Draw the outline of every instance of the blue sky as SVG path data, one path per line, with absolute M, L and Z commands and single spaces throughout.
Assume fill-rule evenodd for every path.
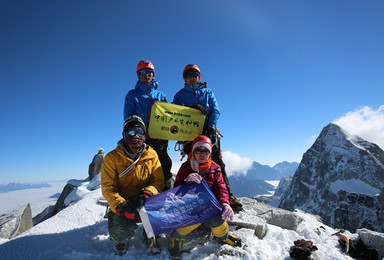
M 121 136 L 124 96 L 137 82 L 135 71 L 138 60 L 149 59 L 154 63 L 159 87 L 171 102 L 175 93 L 183 87 L 182 70 L 186 64 L 196 63 L 202 71 L 202 78 L 215 93 L 222 113 L 218 126 L 223 135 L 222 144 L 226 162 L 231 171 L 255 161 L 272 166 L 284 160 L 300 162 L 302 154 L 310 147 L 324 126 L 336 120 L 343 123 L 354 134 L 362 134 L 369 141 L 383 140 L 384 124 L 384 32 L 384 1 L 338 0 L 307 1 L 301 0 L 285 1 L 167 1 L 38 1 L 2 0 L 0 4 L 0 148 L 0 182 L 69 179 L 82 179 L 87 177 L 88 166 L 97 150 L 102 147 L 107 151 L 113 150 Z M 170 141 L 170 151 L 176 170 L 181 158 L 173 149 L 175 142 Z

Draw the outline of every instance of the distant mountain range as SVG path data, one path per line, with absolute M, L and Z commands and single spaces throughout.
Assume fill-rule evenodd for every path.
M 248 170 L 246 174 L 234 174 L 228 178 L 230 183 L 231 188 L 234 195 L 238 197 L 249 197 L 251 198 L 260 195 L 270 194 L 274 192 L 275 187 L 265 181 L 272 180 L 279 180 L 284 177 L 292 176 L 295 172 L 299 164 L 295 162 L 290 163 L 285 161 L 275 165 L 273 168 L 267 165 L 262 165 L 254 161 L 252 167 Z
M 47 187 L 51 187 L 51 185 L 47 183 L 9 183 L 7 184 L 0 184 L 0 193 L 4 193 L 17 190 L 34 189 L 44 188 Z
M 298 167 L 299 163 L 295 162 L 290 163 L 286 161 L 279 163 L 272 167 L 271 167 L 267 165 L 262 165 L 256 162 L 253 162 L 253 164 L 251 168 L 247 171 L 246 176 L 248 179 L 269 180 L 279 180 L 283 177 L 293 175 Z

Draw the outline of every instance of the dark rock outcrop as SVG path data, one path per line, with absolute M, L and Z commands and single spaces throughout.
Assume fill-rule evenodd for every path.
M 93 158 L 92 161 L 89 166 L 88 174 L 89 180 L 92 180 L 95 176 L 101 172 L 102 165 L 106 154 L 103 149 L 104 148 L 100 148 Z
M 67 183 L 63 189 L 63 190 L 52 211 L 52 213 L 51 215 L 53 216 L 58 213 L 61 209 L 65 208 L 65 203 L 64 205 L 65 198 L 77 187 L 69 183 Z
M 378 200 L 377 196 L 372 196 L 364 194 L 355 193 L 351 193 L 341 190 L 337 193 L 336 209 L 334 211 L 334 220 L 333 225 L 336 227 L 341 227 L 348 230 L 355 230 L 357 225 L 359 227 L 364 227 L 375 230 L 383 230 L 382 224 L 384 220 L 381 211 Z
M 51 217 L 54 207 L 55 206 L 51 205 L 47 207 L 44 210 L 34 217 L 33 218 L 33 224 L 34 226 Z

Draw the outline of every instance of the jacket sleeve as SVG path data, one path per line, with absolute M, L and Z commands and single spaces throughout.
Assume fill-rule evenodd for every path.
M 175 94 L 174 98 L 172 103 L 177 105 L 181 105 L 182 104 L 180 99 L 179 96 L 179 92 Z
M 123 118 L 125 122 L 125 119 L 133 115 L 137 114 L 137 112 L 135 108 L 135 103 L 136 105 L 135 99 L 134 101 L 135 98 L 132 91 L 129 91 L 126 95 L 124 105 Z
M 181 167 L 180 167 L 178 172 L 175 178 L 174 187 L 175 187 L 179 186 L 183 184 L 185 179 L 192 171 L 188 170 L 188 167 L 186 167 L 186 163 L 190 163 L 189 162 L 188 160 L 187 162 L 183 163 Z
M 154 157 L 152 167 L 152 169 L 150 169 L 151 173 L 151 177 L 149 185 L 143 189 L 150 191 L 153 195 L 155 195 L 163 191 L 165 184 L 163 171 L 158 157 L 155 151 L 153 149 Z
M 102 169 L 101 178 L 101 182 L 102 194 L 106 199 L 112 211 L 115 213 L 115 210 L 118 205 L 124 203 L 126 200 L 119 194 L 118 183 L 118 176 L 117 171 L 115 165 L 116 165 L 115 160 L 112 154 L 107 154 L 104 160 Z
M 215 186 L 213 192 L 220 203 L 225 203 L 229 204 L 229 194 L 225 183 L 222 175 L 221 170 L 217 170 L 214 174 L 214 176 L 215 182 L 214 180 Z
M 208 100 L 209 108 L 209 117 L 208 126 L 214 125 L 215 126 L 216 126 L 220 116 L 220 110 L 218 104 L 218 103 L 213 92 L 211 90 L 210 93 Z

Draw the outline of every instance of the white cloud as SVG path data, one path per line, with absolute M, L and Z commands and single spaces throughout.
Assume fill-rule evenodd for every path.
M 351 134 L 356 135 L 366 140 L 374 143 L 384 149 L 384 104 L 376 110 L 370 107 L 366 106 L 357 108 L 353 111 L 348 112 L 341 117 L 334 120 L 333 122 Z
M 224 163 L 225 163 L 226 168 L 227 176 L 231 176 L 235 173 L 241 173 L 246 174 L 247 170 L 252 167 L 253 161 L 250 159 L 246 157 L 241 157 L 238 155 L 229 151 L 226 151 L 222 153 Z M 180 161 L 180 155 L 175 153 L 176 154 L 171 153 L 172 161 L 172 167 L 171 171 L 175 176 L 181 166 L 181 164 L 187 160 L 185 156 L 184 161 Z
M 226 172 L 228 177 L 234 174 L 235 173 L 241 173 L 246 174 L 247 170 L 252 167 L 253 162 L 252 161 L 252 160 L 246 157 L 241 157 L 238 155 L 229 151 L 226 151 L 222 153 L 222 154 L 225 165 Z

